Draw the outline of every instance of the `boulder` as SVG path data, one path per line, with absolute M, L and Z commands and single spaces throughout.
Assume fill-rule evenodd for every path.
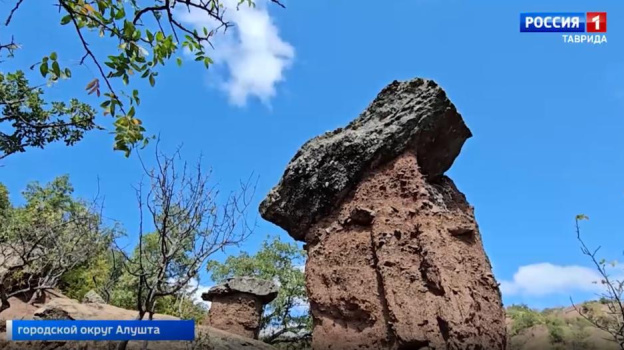
M 385 88 L 362 114 L 347 126 L 306 142 L 288 165 L 282 178 L 260 205 L 260 213 L 266 219 L 286 229 L 293 238 L 304 241 L 308 256 L 306 264 L 306 283 L 313 321 L 313 349 L 504 349 L 506 345 L 505 317 L 499 289 L 484 249 L 472 208 L 450 178 L 444 175 L 471 134 L 456 109 L 439 86 L 431 80 L 415 79 L 407 82 L 394 82 Z
M 236 277 L 228 279 L 224 282 L 216 286 L 211 288 L 206 292 L 202 294 L 202 299 L 208 301 L 212 301 L 220 296 L 237 293 L 243 293 L 250 294 L 259 298 L 265 304 L 269 303 L 277 297 L 278 291 L 277 285 L 272 281 L 251 277 L 243 276 L 245 277 Z
M 90 304 L 88 303 L 95 304 L 106 304 L 105 300 L 96 292 L 93 290 L 89 290 L 85 295 L 82 302 L 85 303 Z
M 297 240 L 304 240 L 304 235 L 312 224 L 329 213 L 361 180 L 372 169 L 397 157 L 409 149 L 415 152 L 421 173 L 429 178 L 437 178 L 449 169 L 466 139 L 472 135 L 454 106 L 440 87 L 431 80 L 416 79 L 406 82 L 395 81 L 382 90 L 369 107 L 357 118 L 346 126 L 312 139 L 304 144 L 287 166 L 279 183 L 260 204 L 260 216 L 284 228 Z

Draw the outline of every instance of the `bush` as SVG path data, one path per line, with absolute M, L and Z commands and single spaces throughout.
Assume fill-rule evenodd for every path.
M 530 309 L 527 305 L 511 305 L 507 310 L 507 315 L 514 321 L 512 325 L 511 335 L 515 335 L 521 332 L 521 331 L 542 323 L 543 323 L 543 318 L 541 314 L 535 310 Z
M 547 318 L 545 322 L 549 332 L 549 339 L 552 344 L 560 344 L 564 343 L 564 333 L 562 327 L 563 322 L 559 319 L 553 318 Z

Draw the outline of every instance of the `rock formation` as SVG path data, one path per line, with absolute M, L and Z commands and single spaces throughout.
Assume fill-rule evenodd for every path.
M 277 287 L 273 282 L 250 277 L 238 277 L 229 279 L 223 283 L 210 289 L 208 292 L 202 294 L 202 299 L 212 303 L 206 319 L 205 323 L 213 327 L 224 330 L 242 336 L 255 339 L 258 339 L 261 324 L 260 323 L 264 305 L 270 302 L 276 298 L 278 291 Z
M 82 303 L 101 304 L 106 304 L 105 300 L 95 291 L 94 290 L 90 290 L 84 295 Z
M 262 217 L 284 228 L 295 239 L 306 242 L 308 257 L 306 264 L 306 282 L 314 324 L 313 349 L 504 349 L 506 345 L 505 319 L 500 293 L 483 246 L 472 208 L 451 180 L 444 175 L 471 134 L 456 109 L 439 86 L 431 80 L 415 79 L 407 82 L 394 82 L 382 90 L 367 110 L 347 126 L 308 141 L 291 160 L 281 180 L 259 206 Z

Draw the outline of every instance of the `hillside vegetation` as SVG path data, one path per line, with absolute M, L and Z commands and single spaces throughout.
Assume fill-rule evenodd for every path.
M 566 307 L 546 309 L 542 311 L 531 309 L 525 305 L 514 305 L 507 308 L 507 323 L 509 339 L 508 348 L 514 350 L 571 349 L 597 349 L 619 349 L 618 345 L 614 342 L 609 334 L 596 328 L 588 321 L 582 317 L 574 307 Z M 606 306 L 602 303 L 595 301 L 576 306 L 597 315 L 604 315 L 607 311 Z

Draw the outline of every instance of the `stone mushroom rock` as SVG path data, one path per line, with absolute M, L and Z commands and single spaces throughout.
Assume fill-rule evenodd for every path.
M 206 324 L 218 329 L 222 329 L 231 333 L 250 338 L 258 339 L 261 318 L 264 305 L 269 303 L 277 297 L 278 291 L 278 287 L 274 282 L 257 278 L 249 277 L 235 277 L 227 280 L 223 283 L 210 289 L 206 292 L 202 294 L 202 299 L 212 303 L 206 319 Z
M 345 127 L 312 139 L 303 145 L 288 165 L 281 179 L 260 204 L 261 216 L 285 229 L 293 238 L 305 242 L 308 255 L 306 266 L 306 283 L 313 321 L 313 349 L 504 349 L 506 345 L 505 317 L 499 290 L 483 246 L 472 208 L 464 196 L 444 173 L 450 168 L 465 142 L 472 134 L 444 91 L 432 80 L 414 79 L 406 82 L 393 82 L 384 89 L 360 116 Z

